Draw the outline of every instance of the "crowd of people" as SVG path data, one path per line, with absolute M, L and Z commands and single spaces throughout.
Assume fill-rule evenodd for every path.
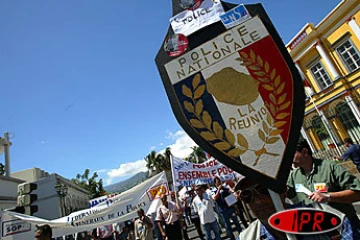
M 128 222 L 119 229 L 115 229 L 111 225 L 78 234 L 76 239 L 138 240 L 151 240 L 155 239 L 174 240 L 189 239 L 188 232 L 188 227 L 193 224 L 201 240 L 221 239 L 221 234 L 225 235 L 232 240 L 263 239 L 287 239 L 286 233 L 275 230 L 269 225 L 268 220 L 270 216 L 277 212 L 268 189 L 251 179 L 245 177 L 235 183 L 231 181 L 224 181 L 216 175 L 212 184 L 201 182 L 190 187 L 185 187 L 186 191 L 179 191 L 179 196 L 173 192 L 168 195 L 161 195 L 161 204 L 152 216 L 146 216 L 143 209 L 138 210 L 138 218 Z M 288 178 L 287 187 L 281 195 L 285 208 L 308 207 L 318 208 L 325 207 L 327 211 L 333 211 L 343 220 L 343 224 L 337 230 L 313 236 L 298 235 L 296 239 L 360 239 L 360 222 L 352 203 L 360 201 L 360 182 L 358 178 L 351 174 L 345 169 L 333 161 L 314 159 L 310 146 L 303 140 L 298 143 L 293 159 L 293 167 Z M 35 239 L 46 240 L 52 238 L 41 238 L 50 228 L 46 227 L 36 230 Z M 308 189 L 308 193 L 299 190 L 299 186 Z M 347 146 L 353 150 L 356 146 L 352 143 Z M 238 231 L 238 238 L 234 237 L 234 231 Z M 345 153 L 344 159 L 348 157 L 349 153 Z

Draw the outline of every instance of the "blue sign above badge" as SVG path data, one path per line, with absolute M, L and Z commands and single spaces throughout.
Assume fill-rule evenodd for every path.
M 231 28 L 237 25 L 238 25 L 251 17 L 247 10 L 243 4 L 242 4 L 232 9 L 220 16 L 222 22 L 226 28 L 227 29 Z

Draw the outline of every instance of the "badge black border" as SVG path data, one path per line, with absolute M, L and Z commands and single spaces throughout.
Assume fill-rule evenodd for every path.
M 289 132 L 289 137 L 278 174 L 277 179 L 270 178 L 263 174 L 259 173 L 245 165 L 240 164 L 234 161 L 201 137 L 199 133 L 193 128 L 185 117 L 181 107 L 175 94 L 171 83 L 165 68 L 165 64 L 175 59 L 167 55 L 163 48 L 163 46 L 168 36 L 175 33 L 170 26 L 158 53 L 155 59 L 156 64 L 161 77 L 174 114 L 177 120 L 181 126 L 187 133 L 199 146 L 228 167 L 276 192 L 281 193 L 285 190 L 287 180 L 291 167 L 296 145 L 300 135 L 300 131 L 303 121 L 305 105 L 305 96 L 304 89 L 301 78 L 292 59 L 286 49 L 282 40 L 261 4 L 244 4 L 251 17 L 258 16 L 261 20 L 274 41 L 288 66 L 293 78 L 292 120 Z M 214 38 L 227 30 L 224 26 L 221 21 L 219 21 L 203 28 L 188 36 L 189 43 L 187 51 L 183 54 Z M 177 4 L 177 0 L 172 0 L 173 16 L 184 10 Z M 221 1 L 223 7 L 225 12 L 237 6 L 237 4 L 228 3 Z

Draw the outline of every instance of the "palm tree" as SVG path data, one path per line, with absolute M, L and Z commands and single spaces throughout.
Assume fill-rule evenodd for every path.
M 94 198 L 102 196 L 106 193 L 103 187 L 103 181 L 101 178 L 98 182 L 97 180 L 98 176 L 97 172 L 94 172 L 91 178 L 89 178 L 90 173 L 90 169 L 85 169 L 84 173 L 82 174 L 78 174 L 77 173 L 76 178 L 71 179 L 71 182 L 85 189 L 89 192 L 89 196 L 90 198 Z
M 88 182 L 88 179 L 90 171 L 89 169 L 85 169 L 84 173 L 81 177 L 82 180 Z
M 149 153 L 144 159 L 146 162 L 146 166 L 148 169 L 150 175 L 154 170 L 156 174 L 162 171 L 167 171 L 171 169 L 171 165 L 170 161 L 171 151 L 170 147 L 167 147 L 165 150 L 164 154 L 158 153 L 154 150 Z
M 148 168 L 149 172 L 150 175 L 153 171 L 158 171 L 158 161 L 156 161 L 157 155 L 158 155 L 156 151 L 154 150 L 150 152 L 151 153 L 147 155 L 144 159 L 146 162 L 146 167 Z
M 171 158 L 172 152 L 171 154 L 171 149 L 172 148 L 168 147 L 165 149 L 164 156 L 164 161 L 162 167 L 162 169 L 166 171 L 171 169 Z
M 193 146 L 195 147 L 191 147 L 193 151 L 190 154 L 186 159 L 187 159 L 187 161 L 195 163 L 202 163 L 206 161 L 207 160 L 204 152 L 202 148 L 198 146 Z

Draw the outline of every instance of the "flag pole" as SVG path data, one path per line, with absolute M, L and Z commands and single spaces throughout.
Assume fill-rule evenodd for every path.
M 312 94 L 309 92 L 308 91 L 307 87 L 312 88 L 306 77 L 302 71 L 300 66 L 298 62 L 295 62 L 295 65 L 303 81 L 303 82 L 305 93 L 309 98 L 321 120 L 325 127 L 327 132 L 328 132 L 330 137 L 334 144 L 339 155 L 341 155 L 340 149 L 339 148 L 337 142 L 336 142 L 332 132 L 331 133 L 330 127 L 327 122 L 325 116 L 321 113 L 320 112 L 312 97 Z M 324 119 L 325 117 L 325 121 Z
M 172 177 L 173 184 L 174 188 L 175 196 L 176 204 L 180 207 L 178 200 L 177 189 L 176 183 L 175 180 L 175 174 L 173 164 L 173 158 L 171 153 L 170 155 L 170 162 Z
M 171 153 L 170 156 L 170 162 L 172 177 L 174 187 L 175 199 L 176 204 L 180 210 L 179 217 L 181 229 L 181 234 L 183 239 L 184 237 L 183 228 L 183 224 L 186 224 L 183 221 L 183 217 L 182 215 L 183 213 L 180 206 L 177 192 L 177 188 L 175 180 L 175 174 L 173 164 L 173 157 Z
M 326 129 L 329 134 L 330 137 L 334 144 L 339 155 L 341 155 L 341 152 L 335 139 L 326 121 L 325 121 L 322 119 L 326 117 L 319 111 L 319 110 L 311 95 L 308 91 L 306 87 L 304 87 L 305 89 L 306 94 L 310 99 L 310 100 L 314 107 L 321 120 L 324 125 Z
M 177 190 L 175 179 L 175 175 L 173 163 L 173 157 L 171 153 L 170 156 L 170 163 L 172 178 L 173 183 L 175 192 L 176 194 Z

